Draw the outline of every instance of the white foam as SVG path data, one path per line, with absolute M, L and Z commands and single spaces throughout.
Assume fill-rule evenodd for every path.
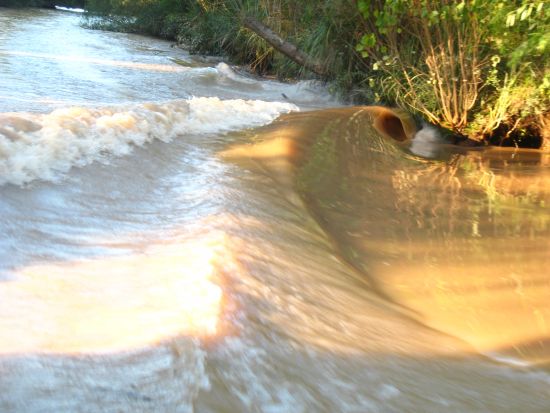
M 439 150 L 441 145 L 445 143 L 440 133 L 433 127 L 425 125 L 414 136 L 411 142 L 410 151 L 416 155 L 428 158 L 432 158 L 436 156 Z
M 234 85 L 234 89 L 240 93 L 250 93 L 251 96 L 265 100 L 279 100 L 283 99 L 290 103 L 296 104 L 304 109 L 317 109 L 327 107 L 341 106 L 343 102 L 339 102 L 335 96 L 330 93 L 325 84 L 321 82 L 313 80 L 308 80 L 290 83 L 281 82 L 273 80 L 259 79 L 236 71 L 230 66 L 221 61 L 215 68 L 201 68 L 202 72 L 210 75 L 222 86 Z
M 55 6 L 55 9 L 61 11 L 71 12 L 76 13 L 84 13 L 85 11 L 84 9 L 80 8 L 72 8 L 59 6 Z
M 494 352 L 483 353 L 484 355 L 497 362 L 505 364 L 511 366 L 515 367 L 528 368 L 532 366 L 529 362 L 510 356 L 508 356 Z
M 224 62 L 221 62 L 216 65 L 215 69 L 217 74 L 222 77 L 238 82 L 248 84 L 252 84 L 256 85 L 259 84 L 258 80 L 241 75 L 234 71 L 229 65 Z
M 66 355 L 46 356 L 42 354 L 0 358 L 0 368 L 4 372 L 0 377 L 0 412 L 76 412 L 80 411 L 105 413 L 110 412 L 162 412 L 189 413 L 194 411 L 193 407 L 200 391 L 209 389 L 209 378 L 206 371 L 206 354 L 201 348 L 198 339 L 181 338 L 168 343 L 160 343 L 153 348 L 147 348 L 104 355 L 90 354 L 83 357 L 71 357 Z
M 12 113 L 0 114 L 0 184 L 10 183 L 20 185 L 39 179 L 46 180 L 56 180 L 74 166 L 83 166 L 107 156 L 120 156 L 128 154 L 135 145 L 139 146 L 157 139 L 167 142 L 178 136 L 189 134 L 217 133 L 267 124 L 283 113 L 298 110 L 297 106 L 288 103 L 238 99 L 222 100 L 215 98 L 197 98 L 160 103 L 130 104 L 99 108 L 73 107 L 55 110 L 48 114 Z
M 379 394 L 380 398 L 384 400 L 388 400 L 397 397 L 401 394 L 401 391 L 396 387 L 392 385 L 383 383 L 380 387 L 379 390 Z

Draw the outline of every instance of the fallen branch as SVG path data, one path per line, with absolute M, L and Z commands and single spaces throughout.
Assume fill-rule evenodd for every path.
M 325 66 L 316 60 L 312 58 L 297 48 L 297 47 L 281 38 L 281 37 L 266 25 L 254 18 L 250 17 L 245 17 L 243 21 L 244 26 L 255 33 L 277 50 L 298 64 L 303 67 L 322 77 L 328 77 L 328 72 Z

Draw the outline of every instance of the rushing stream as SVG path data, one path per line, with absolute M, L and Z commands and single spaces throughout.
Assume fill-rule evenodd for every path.
M 72 12 L 0 9 L 0 412 L 357 412 L 550 412 L 550 154 L 531 151 L 489 149 L 464 151 L 441 145 L 428 128 L 417 133 L 407 116 L 380 108 L 342 107 L 314 83 L 285 84 L 250 77 L 213 58 L 192 56 L 166 42 L 139 36 L 87 30 L 79 26 L 80 16 Z

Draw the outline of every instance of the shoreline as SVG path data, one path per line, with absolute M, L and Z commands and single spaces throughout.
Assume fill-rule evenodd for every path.
M 545 106 L 545 82 L 550 76 L 550 69 L 543 59 L 541 69 L 545 76 L 538 88 L 531 86 L 532 80 L 525 80 L 525 85 L 511 83 L 507 86 L 498 78 L 507 75 L 500 57 L 487 67 L 486 79 L 472 80 L 479 82 L 493 82 L 489 86 L 477 85 L 478 90 L 488 90 L 468 112 L 468 121 L 460 126 L 447 124 L 467 114 L 460 114 L 460 102 L 454 102 L 449 107 L 458 110 L 456 114 L 446 113 L 448 101 L 442 106 L 422 100 L 409 101 L 407 95 L 418 95 L 417 85 L 398 78 L 389 64 L 380 66 L 375 57 L 376 46 L 349 35 L 362 19 L 368 24 L 368 17 L 357 10 L 346 11 L 345 17 L 338 17 L 349 24 L 325 40 L 328 44 L 312 49 L 304 39 L 295 39 L 296 35 L 312 36 L 314 28 L 298 27 L 298 20 L 307 17 L 307 6 L 289 7 L 287 12 L 295 10 L 297 21 L 284 29 L 277 27 L 283 17 L 266 17 L 271 26 L 261 26 L 278 37 L 278 41 L 287 42 L 311 61 L 324 57 L 321 63 L 330 70 L 325 77 L 312 76 L 304 66 L 273 49 L 269 41 L 261 37 L 262 32 L 254 32 L 244 20 L 236 17 L 230 7 L 219 9 L 214 6 L 189 5 L 176 9 L 154 7 L 150 10 L 131 10 L 116 1 L 106 8 L 98 9 L 100 2 L 88 4 L 90 11 L 83 13 L 83 26 L 92 29 L 139 34 L 169 40 L 177 47 L 194 55 L 205 55 L 225 60 L 240 71 L 252 76 L 291 83 L 303 80 L 318 80 L 327 84 L 329 92 L 347 104 L 395 107 L 402 108 L 417 118 L 419 124 L 425 123 L 434 127 L 453 144 L 496 146 L 538 149 L 550 152 L 550 107 Z M 324 14 L 329 10 L 322 10 L 322 22 L 333 25 L 341 21 Z M 440 98 L 439 91 L 434 88 L 434 93 L 427 93 L 426 98 L 432 100 Z M 449 92 L 459 96 L 463 92 L 450 85 Z M 82 1 L 64 1 L 62 5 L 81 5 Z M 340 48 L 338 56 L 344 63 L 338 63 L 332 54 Z M 443 88 L 451 75 L 446 75 L 440 82 Z M 537 19 L 543 29 L 546 21 L 544 16 Z M 349 66 L 346 72 L 341 65 L 345 63 Z M 510 98 L 501 98 L 506 94 L 515 95 Z M 438 113 L 444 114 L 446 118 L 438 118 Z M 502 104 L 511 106 L 504 111 Z M 368 66 L 369 61 L 374 61 L 373 67 Z M 532 95 L 538 89 L 539 97 Z M 412 66 L 410 70 L 422 70 Z M 392 89 L 398 94 L 392 97 Z M 264 5 L 266 13 L 271 10 Z M 260 25 L 259 19 L 252 19 Z M 356 42 L 355 50 L 350 50 Z

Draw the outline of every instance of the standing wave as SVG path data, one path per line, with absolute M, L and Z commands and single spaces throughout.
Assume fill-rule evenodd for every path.
M 151 103 L 129 104 L 104 107 L 72 107 L 55 110 L 49 114 L 9 113 L 0 114 L 0 186 L 7 183 L 22 185 L 37 180 L 57 181 L 74 166 L 83 166 L 109 156 L 122 156 L 130 153 L 135 145 L 139 146 L 157 139 L 168 142 L 180 135 L 217 133 L 268 124 L 282 113 L 297 111 L 298 107 L 290 103 L 235 99 L 223 100 L 214 97 L 208 98 L 197 97 L 186 100 L 178 100 L 162 103 Z

